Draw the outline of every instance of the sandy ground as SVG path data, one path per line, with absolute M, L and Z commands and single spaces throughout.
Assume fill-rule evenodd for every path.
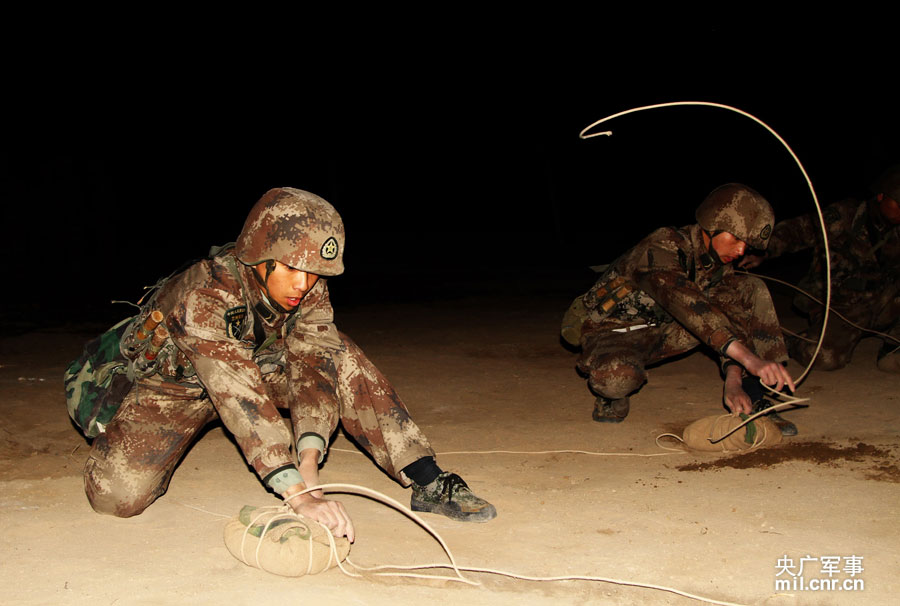
M 797 395 L 811 397 L 810 407 L 789 413 L 802 433 L 778 448 L 737 456 L 667 453 L 656 445 L 655 436 L 720 411 L 720 389 L 715 361 L 699 352 L 652 369 L 650 382 L 633 401 L 631 416 L 619 427 L 591 422 L 592 399 L 574 369 L 575 354 L 559 346 L 558 322 L 570 296 L 517 296 L 514 292 L 505 297 L 456 299 L 426 304 L 357 307 L 338 312 L 338 325 L 355 339 L 395 384 L 438 452 L 441 466 L 460 472 L 472 487 L 496 505 L 500 517 L 485 525 L 467 525 L 428 515 L 460 564 L 540 577 L 572 575 L 613 578 L 633 583 L 660 585 L 712 599 L 747 604 L 890 604 L 900 592 L 897 512 L 900 507 L 900 377 L 883 374 L 873 366 L 878 343 L 864 340 L 847 370 L 810 375 Z M 94 514 L 83 495 L 81 469 L 90 447 L 67 420 L 62 390 L 61 372 L 91 334 L 43 330 L 0 340 L 0 550 L 0 601 L 5 604 L 239 604 L 274 603 L 359 604 L 692 604 L 701 602 L 664 591 L 589 580 L 537 582 L 484 574 L 466 574 L 481 585 L 389 578 L 355 579 L 336 570 L 302 578 L 282 578 L 244 565 L 229 554 L 222 541 L 223 524 L 245 504 L 276 504 L 278 499 L 263 488 L 221 426 L 212 426 L 190 451 L 174 475 L 169 491 L 141 516 L 125 520 Z M 365 497 L 343 495 L 359 531 L 350 559 L 363 565 L 447 562 L 438 542 L 401 514 Z M 322 481 L 359 483 L 408 504 L 408 494 L 338 435 L 322 472 Z M 856 590 L 775 590 L 779 561 L 789 557 L 794 571 L 806 556 L 805 580 L 828 578 L 821 558 L 838 557 L 837 583 L 862 579 Z M 488 454 L 488 450 L 533 451 L 583 450 L 592 453 Z M 864 569 L 853 577 L 846 568 L 855 555 Z

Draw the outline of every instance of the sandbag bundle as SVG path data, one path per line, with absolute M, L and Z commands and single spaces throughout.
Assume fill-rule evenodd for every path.
M 293 577 L 320 573 L 333 567 L 346 558 L 350 550 L 350 542 L 344 537 L 334 537 L 321 525 L 291 512 L 282 507 L 261 507 L 244 506 L 238 516 L 227 523 L 224 532 L 225 544 L 230 553 L 246 564 L 274 574 Z
M 726 414 L 701 418 L 687 426 L 683 433 L 682 442 L 691 450 L 711 452 L 734 452 L 751 450 L 780 443 L 782 439 L 781 431 L 771 420 L 764 416 L 757 417 L 739 429 L 728 434 L 747 419 L 747 415 L 738 416 Z

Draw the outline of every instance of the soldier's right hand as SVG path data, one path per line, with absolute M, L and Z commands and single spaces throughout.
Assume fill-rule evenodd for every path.
M 355 531 L 351 520 L 342 503 L 337 501 L 316 497 L 306 493 L 287 500 L 296 514 L 315 520 L 327 528 L 336 536 L 346 536 L 351 543 L 355 541 Z M 294 491 L 289 490 L 285 495 L 286 499 L 294 492 L 299 492 L 301 489 Z
M 760 378 L 764 384 L 773 388 L 776 392 L 780 392 L 784 386 L 790 387 L 791 393 L 796 391 L 795 383 L 785 367 L 777 362 L 764 360 L 756 355 L 738 340 L 733 340 L 723 353 L 743 366 L 752 375 Z
M 759 377 L 764 384 L 769 386 L 777 392 L 780 392 L 785 385 L 790 388 L 792 394 L 796 389 L 794 382 L 786 368 L 777 362 L 772 362 L 756 358 L 756 361 L 750 365 L 745 365 L 745 368 L 753 375 Z

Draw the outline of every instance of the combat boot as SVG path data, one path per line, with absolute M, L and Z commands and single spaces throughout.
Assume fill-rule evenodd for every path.
M 630 398 L 611 399 L 600 396 L 598 396 L 595 402 L 592 417 L 594 421 L 605 423 L 620 423 L 627 417 L 630 407 Z
M 411 506 L 411 511 L 437 513 L 457 521 L 478 522 L 485 522 L 495 518 L 497 514 L 494 506 L 474 494 L 459 475 L 448 472 L 442 472 L 436 479 L 423 487 L 414 483 L 412 487 Z
M 796 436 L 798 433 L 798 429 L 795 424 L 785 419 L 779 415 L 777 411 L 772 411 L 763 416 L 768 417 L 778 428 L 783 436 Z M 753 406 L 751 413 L 755 414 L 772 406 L 774 404 L 764 398 L 757 401 Z

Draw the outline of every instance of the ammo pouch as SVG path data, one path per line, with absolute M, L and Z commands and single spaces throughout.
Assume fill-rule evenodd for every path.
M 673 322 L 671 315 L 654 300 L 624 276 L 618 275 L 605 282 L 596 284 L 583 298 L 584 305 L 589 311 L 589 316 L 593 322 L 599 322 L 615 312 L 617 317 L 642 318 L 652 321 L 657 324 Z M 624 307 L 616 312 L 617 305 L 628 298 Z
M 169 278 L 161 279 L 153 288 L 155 292 L 142 304 L 140 313 L 120 322 L 87 344 L 80 357 L 72 362 L 65 371 L 64 378 L 67 409 L 72 420 L 88 438 L 94 438 L 104 432 L 136 380 L 156 373 L 160 367 L 174 370 L 174 376 L 165 379 L 194 384 L 196 373 L 186 356 L 173 343 L 163 322 L 164 315 L 156 309 L 156 294 Z M 280 371 L 284 366 L 284 349 L 271 347 L 276 339 L 274 335 L 267 340 L 261 329 L 261 322 L 248 302 L 247 307 L 253 315 L 254 340 L 257 344 L 253 356 L 263 374 Z M 228 256 L 225 264 L 243 286 L 236 263 Z M 227 245 L 211 249 L 209 258 L 225 253 L 234 245 Z M 291 317 L 285 327 L 285 335 L 292 330 L 296 317 Z M 245 334 L 233 335 L 242 341 Z
M 616 305 L 636 289 L 621 274 L 603 285 L 588 292 L 584 299 L 584 303 L 588 308 L 597 310 L 601 317 L 607 316 Z

